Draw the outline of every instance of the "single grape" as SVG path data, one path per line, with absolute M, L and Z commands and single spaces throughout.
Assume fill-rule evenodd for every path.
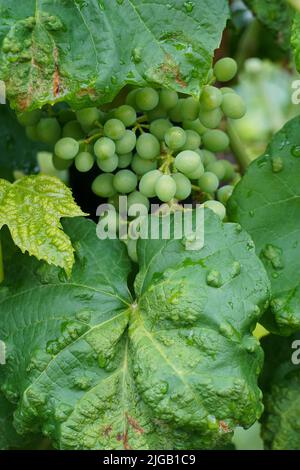
M 228 148 L 230 141 L 229 143 L 229 138 L 226 133 L 218 129 L 213 129 L 215 130 L 210 130 L 205 133 L 202 137 L 203 144 L 205 148 L 213 152 L 220 152 L 224 151 Z
M 132 172 L 133 171 L 126 169 L 124 169 L 117 172 L 114 177 L 113 182 L 114 187 L 118 193 L 125 194 L 132 193 L 130 192 L 134 191 L 137 185 L 137 178 L 136 174 Z
M 178 171 L 179 171 L 185 174 L 190 174 L 194 172 L 201 164 L 201 158 L 199 154 L 194 151 L 186 150 L 181 152 L 176 156 L 175 161 L 175 165 Z
M 56 118 L 42 118 L 37 125 L 37 135 L 40 141 L 44 143 L 49 145 L 53 145 L 60 139 L 61 135 L 61 128 Z
M 230 118 L 233 119 L 239 119 L 243 117 L 246 113 L 246 105 L 244 101 L 238 94 L 234 93 L 228 93 L 224 95 L 224 96 L 222 104 L 222 109 L 225 115 Z
M 101 137 L 101 138 L 97 140 L 94 146 L 94 152 L 97 158 L 103 160 L 110 158 L 115 154 L 116 150 L 116 146 L 114 141 L 106 137 Z
M 185 131 L 186 137 L 186 141 L 184 145 L 180 150 L 196 150 L 200 147 L 201 143 L 201 138 L 197 132 L 193 130 L 189 130 L 189 129 Z
M 138 263 L 137 244 L 137 240 L 129 239 L 128 240 L 126 244 L 127 244 L 127 249 L 129 258 L 135 263 Z
M 203 175 L 205 170 L 204 169 L 203 163 L 201 162 L 197 168 L 192 172 L 185 175 L 191 180 L 197 180 Z
M 33 126 L 37 125 L 40 120 L 42 116 L 42 111 L 39 109 L 37 109 L 30 112 L 25 112 L 18 115 L 17 114 L 17 118 L 20 124 L 25 127 L 28 126 Z
M 56 170 L 61 171 L 67 170 L 72 164 L 74 162 L 71 160 L 65 160 L 61 159 L 54 154 L 53 155 L 52 160 L 53 166 L 54 166 Z
M 168 202 L 173 198 L 174 198 L 177 189 L 175 180 L 169 175 L 162 175 L 157 181 L 155 185 L 155 192 L 158 198 L 163 202 Z
M 238 68 L 235 60 L 231 58 L 227 57 L 228 58 L 219 59 L 221 60 L 217 61 L 214 67 L 214 73 L 217 80 L 221 82 L 225 82 L 229 81 L 233 79 L 237 73 Z
M 202 156 L 202 161 L 205 167 L 206 167 L 211 163 L 216 161 L 216 156 L 211 151 L 204 149 L 201 150 Z
M 158 119 L 167 119 L 168 115 L 167 116 L 167 111 L 164 109 L 159 105 L 152 110 L 147 112 L 147 117 L 149 122 L 151 122 Z
M 37 127 L 35 126 L 26 126 L 25 130 L 26 134 L 27 137 L 34 142 L 38 142 L 39 140 L 39 139 L 37 131 Z
M 190 196 L 192 189 L 191 183 L 187 177 L 181 173 L 176 173 L 172 176 L 176 184 L 176 189 L 175 198 L 181 201 L 186 199 Z
M 76 156 L 75 161 L 75 165 L 76 169 L 80 172 L 87 172 L 91 170 L 94 164 L 94 160 L 93 155 L 92 155 L 88 152 L 81 152 Z
M 136 111 L 132 106 L 126 105 L 122 105 L 114 111 L 114 117 L 119 120 L 123 122 L 124 126 L 127 127 L 133 126 L 136 122 L 137 116 Z
M 75 158 L 79 151 L 79 143 L 74 139 L 66 137 L 59 140 L 56 144 L 54 149 L 55 153 L 59 158 L 67 160 L 71 160 Z
M 113 183 L 114 175 L 109 173 L 105 173 L 96 177 L 92 184 L 92 191 L 98 196 L 105 198 L 111 197 L 115 195 L 116 191 L 113 185 Z
M 182 125 L 183 129 L 187 130 L 189 130 L 187 129 L 196 131 L 201 137 L 208 129 L 207 128 L 203 126 L 199 119 L 197 119 L 193 121 L 187 120 L 183 121 Z
M 150 133 L 156 137 L 159 141 L 163 141 L 166 133 L 172 126 L 171 122 L 167 119 L 164 119 L 160 118 L 162 119 L 157 119 L 151 122 L 150 127 Z
M 176 123 L 179 123 L 183 121 L 181 110 L 183 101 L 184 101 L 183 99 L 179 99 L 175 107 L 169 110 L 168 113 L 170 120 Z
M 68 137 L 72 138 L 76 140 L 80 140 L 84 138 L 84 133 L 78 121 L 75 120 L 67 122 L 63 128 L 63 131 L 62 136 L 64 137 Z
M 119 160 L 117 155 L 115 153 L 113 156 L 106 159 L 97 159 L 97 164 L 100 169 L 104 172 L 106 173 L 110 173 L 114 171 L 118 166 Z
M 225 220 L 224 219 L 226 216 L 226 209 L 223 204 L 218 201 L 212 200 L 208 201 L 207 201 L 203 204 L 205 208 L 207 208 L 213 211 L 215 214 L 219 216 L 221 220 Z
M 99 120 L 100 116 L 100 111 L 95 107 L 91 107 L 89 108 L 85 108 L 80 110 L 76 112 L 76 116 L 78 121 L 83 128 L 87 129 L 91 127 Z
M 202 110 L 209 111 L 210 111 L 217 108 L 222 104 L 223 96 L 221 92 L 218 88 L 209 85 L 205 87 L 204 88 L 200 97 L 200 103 Z
M 121 139 L 116 142 L 116 152 L 119 154 L 125 154 L 130 152 L 135 148 L 136 144 L 136 137 L 135 133 L 131 130 L 126 130 L 124 135 Z
M 131 151 L 130 153 L 119 155 L 118 168 L 122 169 L 126 168 L 131 164 L 133 156 Z
M 221 90 L 219 91 L 221 91 L 223 95 L 230 93 L 236 94 L 234 93 L 236 93 L 235 90 L 229 87 L 223 87 L 219 89 Z
M 209 129 L 213 129 L 217 128 L 220 124 L 222 120 L 223 114 L 220 108 L 219 107 L 209 111 L 201 110 L 199 114 L 199 118 L 201 122 L 205 127 Z
M 225 171 L 224 179 L 225 181 L 229 181 L 233 178 L 235 170 L 234 169 L 234 165 L 228 161 L 226 160 L 219 160 L 222 161 Z
M 142 176 L 142 177 L 139 184 L 139 189 L 141 193 L 150 198 L 155 196 L 156 195 L 155 190 L 155 186 L 157 181 L 162 175 L 162 173 L 158 170 L 153 170 Z
M 213 173 L 217 176 L 219 181 L 223 180 L 225 175 L 225 168 L 222 161 L 221 160 L 217 160 L 217 161 L 211 163 L 206 167 L 206 171 Z
M 157 91 L 152 88 L 148 87 L 146 87 L 141 89 L 137 92 L 135 97 L 136 103 L 141 110 L 144 111 L 148 111 L 152 110 L 158 105 L 159 101 L 159 95 Z
M 142 205 L 146 207 L 147 211 L 149 211 L 150 205 L 149 199 L 140 192 L 139 191 L 135 191 L 128 195 L 127 201 L 128 211 L 133 205 L 137 204 Z
M 138 89 L 132 89 L 127 95 L 125 101 L 126 105 L 128 105 L 132 107 L 136 110 L 138 110 L 138 108 L 136 102 L 136 95 L 138 91 Z
M 226 205 L 233 192 L 234 187 L 235 186 L 227 185 L 217 190 L 217 197 L 220 202 L 224 205 Z
M 178 102 L 178 96 L 177 92 L 164 89 L 166 90 L 161 90 L 160 93 L 159 99 L 160 99 L 159 103 L 162 107 L 164 109 L 168 111 L 169 110 L 174 108 Z
M 112 118 L 107 121 L 104 125 L 104 135 L 109 138 L 113 140 L 118 140 L 122 138 L 125 135 L 126 129 L 122 121 L 118 120 L 119 119 Z
M 157 161 L 155 160 L 148 160 L 142 159 L 137 153 L 133 158 L 132 160 L 131 167 L 134 172 L 138 175 L 141 176 L 148 172 L 157 168 Z
M 192 121 L 198 118 L 200 107 L 199 100 L 190 96 L 182 101 L 181 110 L 181 115 L 183 120 L 190 120 Z
M 160 144 L 158 140 L 154 135 L 146 133 L 144 133 L 138 137 L 136 144 L 136 149 L 138 153 L 141 158 L 148 159 L 152 160 L 160 155 Z
M 198 185 L 202 191 L 207 193 L 211 193 L 215 192 L 218 188 L 219 184 L 219 181 L 217 177 L 214 173 L 209 172 L 205 172 L 199 179 L 198 181 Z
M 182 128 L 178 127 L 171 127 L 171 128 L 167 130 L 164 137 L 166 145 L 171 149 L 173 150 L 177 150 L 184 146 L 186 142 L 187 138 L 186 133 Z

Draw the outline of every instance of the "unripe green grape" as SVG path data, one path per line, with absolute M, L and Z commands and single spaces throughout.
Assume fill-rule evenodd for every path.
M 125 154 L 130 152 L 135 148 L 136 144 L 136 137 L 135 133 L 131 130 L 126 130 L 124 135 L 120 140 L 116 141 L 116 152 L 119 154 Z
M 110 173 L 114 171 L 118 166 L 119 160 L 117 155 L 115 153 L 113 156 L 106 159 L 97 159 L 97 164 L 100 169 L 104 172 L 106 173 Z
M 121 106 L 114 111 L 114 117 L 119 120 L 123 122 L 126 128 L 127 127 L 133 126 L 136 122 L 137 117 L 136 110 L 131 106 L 125 104 Z
M 180 150 L 196 150 L 200 147 L 201 143 L 201 138 L 197 132 L 188 129 L 188 130 L 185 131 L 186 137 L 186 141 L 184 145 Z
M 228 93 L 224 95 L 224 96 L 222 104 L 222 109 L 224 113 L 228 118 L 235 119 L 239 119 L 243 117 L 246 113 L 246 105 L 244 101 L 240 96 L 235 93 Z
M 119 155 L 118 168 L 122 169 L 126 168 L 131 164 L 133 156 L 131 151 L 130 153 Z
M 109 119 L 104 125 L 104 128 L 103 128 L 105 136 L 113 140 L 118 140 L 122 138 L 125 134 L 126 129 L 122 121 L 118 120 L 119 119 L 111 118 L 113 119 Z
M 26 126 L 25 130 L 26 134 L 27 137 L 34 142 L 38 142 L 39 140 L 39 139 L 37 131 L 37 127 L 35 126 Z
M 225 220 L 224 219 L 226 216 L 226 209 L 223 204 L 218 201 L 212 200 L 208 201 L 207 201 L 203 204 L 205 208 L 207 208 L 213 211 L 215 214 L 219 216 L 221 220 Z
M 223 96 L 221 92 L 218 88 L 209 85 L 205 87 L 204 88 L 200 97 L 200 104 L 202 109 L 208 111 L 210 111 L 217 108 L 222 104 Z
M 63 109 L 59 112 L 58 117 L 58 119 L 61 125 L 64 125 L 69 122 L 72 121 L 76 120 L 76 116 L 75 112 L 70 109 Z
M 54 149 L 55 153 L 59 158 L 67 160 L 71 160 L 75 158 L 79 151 L 79 143 L 74 139 L 66 137 L 59 140 L 56 144 Z
M 66 160 L 60 159 L 57 155 L 53 154 L 52 161 L 53 165 L 58 171 L 62 171 L 66 170 L 72 165 L 73 161 L 71 160 Z
M 171 122 L 167 119 L 164 119 L 160 118 L 162 119 L 157 119 L 151 122 L 150 127 L 150 133 L 156 137 L 159 141 L 163 141 L 166 133 L 168 129 L 170 129 L 172 126 Z
M 94 160 L 93 155 L 92 155 L 88 152 L 81 152 L 76 156 L 75 161 L 75 165 L 76 169 L 80 172 L 86 172 L 90 171 L 94 164 Z
M 223 114 L 220 108 L 218 107 L 213 110 L 209 111 L 201 110 L 199 114 L 199 118 L 201 123 L 207 128 L 209 129 L 213 129 L 217 128 L 220 124 L 222 120 Z
M 176 173 L 172 176 L 176 184 L 176 189 L 175 198 L 179 200 L 180 201 L 187 199 L 190 195 L 192 190 L 191 182 L 190 181 L 186 176 L 181 173 Z
M 177 189 L 175 180 L 169 175 L 162 175 L 157 181 L 155 185 L 155 192 L 157 197 L 163 202 L 168 202 L 172 199 L 173 199 L 176 193 L 176 189 Z
M 221 160 L 225 169 L 225 173 L 224 178 L 225 181 L 229 181 L 233 178 L 235 170 L 234 169 L 234 165 L 228 161 L 226 160 Z
M 198 185 L 202 191 L 207 193 L 211 193 L 215 192 L 218 188 L 219 184 L 219 181 L 217 177 L 214 173 L 209 172 L 205 172 L 199 179 L 198 181 Z
M 40 120 L 42 116 L 42 111 L 39 109 L 37 109 L 30 112 L 25 112 L 18 115 L 17 114 L 17 118 L 20 124 L 25 127 L 28 126 L 33 126 L 37 125 Z
M 139 184 L 139 188 L 140 192 L 146 196 L 146 197 L 151 198 L 155 196 L 156 195 L 155 191 L 155 187 L 156 183 L 158 180 L 162 175 L 161 171 L 157 170 L 153 170 L 142 176 L 142 177 Z
M 78 121 L 75 120 L 67 122 L 63 128 L 63 131 L 62 136 L 64 137 L 68 137 L 72 138 L 76 140 L 80 140 L 84 138 L 84 133 Z
M 149 122 L 151 122 L 158 119 L 167 119 L 168 115 L 167 116 L 167 111 L 164 109 L 159 105 L 152 110 L 147 112 L 147 117 Z
M 202 137 L 202 141 L 205 148 L 213 152 L 220 152 L 225 151 L 229 146 L 229 142 L 230 144 L 229 138 L 226 133 L 218 129 L 213 129 L 215 130 L 210 130 L 205 133 Z
M 138 89 L 134 89 L 130 91 L 129 92 L 126 97 L 125 101 L 126 105 L 128 105 L 132 107 L 136 110 L 138 110 L 138 108 L 136 102 L 136 95 L 138 91 Z
M 42 118 L 37 125 L 37 134 L 40 141 L 44 143 L 49 145 L 53 145 L 60 139 L 61 135 L 61 128 L 56 118 Z
M 178 127 L 171 127 L 171 128 L 167 130 L 164 137 L 166 145 L 171 149 L 173 150 L 177 150 L 184 146 L 185 143 L 187 138 L 186 133 L 182 128 Z
M 187 120 L 183 121 L 182 125 L 183 129 L 188 130 L 188 129 L 196 131 L 201 137 L 208 129 L 205 127 L 204 126 L 199 119 L 197 119 L 193 121 Z
M 136 144 L 136 149 L 140 157 L 146 159 L 152 160 L 158 156 L 160 155 L 160 144 L 158 140 L 154 135 L 146 133 L 144 133 L 138 137 Z
M 230 185 L 226 185 L 219 189 L 218 189 L 217 193 L 217 197 L 220 202 L 224 205 L 226 205 L 233 192 L 234 186 Z
M 199 100 L 190 96 L 182 101 L 181 110 L 181 115 L 183 120 L 190 120 L 192 121 L 198 118 L 200 107 Z
M 194 151 L 186 150 L 181 152 L 176 156 L 175 161 L 175 165 L 178 171 L 179 171 L 185 174 L 190 174 L 194 172 L 201 164 L 201 158 L 199 154 Z
M 217 160 L 215 155 L 211 151 L 204 149 L 201 150 L 202 156 L 202 161 L 205 167 L 206 167 L 211 163 L 216 161 Z
M 217 161 L 210 163 L 206 168 L 207 171 L 213 173 L 217 176 L 219 181 L 223 180 L 225 175 L 225 168 L 222 161 L 221 160 L 217 160 Z
M 204 167 L 202 161 L 197 168 L 192 172 L 185 175 L 191 180 L 198 180 L 204 173 L 205 172 Z
M 141 89 L 137 92 L 135 97 L 136 103 L 141 110 L 144 111 L 148 111 L 152 110 L 158 105 L 159 101 L 159 95 L 157 91 L 152 88 L 148 87 L 146 87 Z
M 114 177 L 113 182 L 114 187 L 118 193 L 125 194 L 132 193 L 130 192 L 134 191 L 137 185 L 137 175 L 130 170 L 124 169 L 117 172 Z
M 237 73 L 238 68 L 235 60 L 231 58 L 227 57 L 228 58 L 219 59 L 221 60 L 217 61 L 214 67 L 214 73 L 217 80 L 221 82 L 225 82 L 229 81 L 233 79 Z
M 232 185 L 236 186 L 240 181 L 241 181 L 242 177 L 240 173 L 234 173 L 233 177 L 232 178 L 232 182 L 231 180 Z
M 115 154 L 116 150 L 116 146 L 114 141 L 106 137 L 101 137 L 101 138 L 97 140 L 94 146 L 94 152 L 97 158 L 103 160 L 110 158 Z
M 132 160 L 131 167 L 134 172 L 138 175 L 141 176 L 148 172 L 157 168 L 157 161 L 155 160 L 148 160 L 142 159 L 137 153 L 133 158 Z
M 76 116 L 78 121 L 82 127 L 87 129 L 91 127 L 99 120 L 100 116 L 100 111 L 95 107 L 91 107 L 89 108 L 85 108 L 80 110 L 76 112 Z
M 159 99 L 160 99 L 159 103 L 162 107 L 164 109 L 168 111 L 169 110 L 174 108 L 178 102 L 178 96 L 177 92 L 169 90 L 161 90 L 160 92 Z
M 184 101 L 183 99 L 179 99 L 175 107 L 169 110 L 168 113 L 170 120 L 176 123 L 179 123 L 183 121 L 181 110 L 183 101 Z
M 223 87 L 219 89 L 221 90 L 219 91 L 221 91 L 223 95 L 230 93 L 236 94 L 234 93 L 236 93 L 234 89 L 229 87 Z
M 137 240 L 129 239 L 128 238 L 127 245 L 127 249 L 129 258 L 135 263 L 138 263 L 137 244 Z
M 116 191 L 113 185 L 113 183 L 114 175 L 109 173 L 105 173 L 96 177 L 92 184 L 92 191 L 98 196 L 105 198 L 111 197 L 115 195 Z
M 128 195 L 127 201 L 128 211 L 133 205 L 137 204 L 142 205 L 146 207 L 147 211 L 149 211 L 150 205 L 149 199 L 139 191 L 135 191 Z

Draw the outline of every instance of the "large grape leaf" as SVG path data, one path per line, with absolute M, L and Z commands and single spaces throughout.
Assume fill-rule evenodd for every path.
M 264 401 L 265 409 L 262 419 L 262 436 L 264 440 L 265 448 L 272 450 L 300 450 L 300 367 L 299 362 L 300 336 L 299 334 L 286 338 L 275 336 L 269 336 L 263 339 L 262 344 L 265 354 L 265 363 L 263 373 L 261 379 L 261 385 L 264 392 Z
M 141 0 L 55 0 L 25 0 L 17 2 L 13 0 L 0 0 L 0 52 L 0 76 L 6 83 L 8 96 L 13 107 L 22 110 L 61 100 L 80 106 L 93 102 L 102 103 L 111 102 L 116 95 L 126 84 L 143 85 L 151 83 L 198 95 L 201 85 L 206 81 L 214 50 L 218 47 L 229 13 L 227 0 L 199 0 L 195 1 Z
M 231 220 L 240 223 L 252 237 L 255 243 L 257 253 L 263 261 L 272 285 L 271 313 L 282 333 L 289 333 L 300 328 L 300 282 L 299 278 L 300 262 L 300 189 L 299 183 L 300 171 L 300 118 L 297 117 L 285 125 L 281 131 L 274 136 L 265 154 L 251 164 L 242 180 L 236 188 L 229 202 L 228 211 Z
M 205 223 L 206 244 L 202 250 L 189 251 L 182 240 L 144 240 L 139 243 L 140 272 L 136 281 L 136 299 L 132 299 L 127 286 L 127 278 L 131 269 L 125 245 L 118 240 L 99 240 L 96 235 L 96 225 L 86 219 L 73 219 L 64 224 L 76 250 L 76 262 L 70 279 L 66 279 L 58 269 L 17 253 L 10 261 L 4 284 L 0 289 L 0 335 L 7 344 L 7 364 L 0 369 L 0 386 L 3 393 L 16 404 L 14 425 L 19 432 L 42 431 L 61 449 L 175 449 L 224 447 L 236 425 L 250 426 L 262 413 L 261 393 L 257 386 L 257 378 L 262 366 L 262 351 L 252 332 L 268 298 L 269 284 L 260 260 L 256 257 L 251 239 L 235 224 L 223 224 L 210 210 L 206 210 Z
M 21 250 L 57 266 L 63 267 L 68 275 L 70 274 L 74 261 L 74 251 L 69 238 L 63 231 L 60 222 L 60 218 L 82 216 L 84 214 L 74 201 L 72 195 L 71 190 L 56 178 L 44 175 L 37 176 L 26 176 L 12 184 L 0 178 L 0 229 L 7 224 L 15 243 Z

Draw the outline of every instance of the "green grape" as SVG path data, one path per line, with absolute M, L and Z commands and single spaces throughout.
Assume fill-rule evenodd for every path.
M 135 263 L 138 263 L 137 244 L 137 240 L 128 239 L 127 244 L 127 249 L 129 258 Z
M 139 110 L 138 109 L 136 102 L 136 95 L 138 91 L 138 89 L 134 89 L 130 91 L 129 92 L 126 97 L 125 101 L 126 105 L 133 107 L 135 110 Z
M 91 107 L 89 108 L 85 108 L 80 110 L 76 112 L 76 117 L 81 126 L 86 129 L 91 127 L 99 120 L 100 116 L 100 111 L 95 107 Z
M 224 113 L 228 118 L 235 119 L 239 119 L 243 117 L 246 113 L 246 105 L 244 101 L 240 96 L 235 93 L 228 93 L 224 95 L 224 96 L 222 104 L 222 109 Z
M 35 126 L 26 126 L 25 130 L 26 134 L 27 137 L 34 142 L 38 142 L 39 140 L 39 139 L 37 131 L 37 127 Z
M 114 111 L 114 117 L 117 119 L 121 120 L 125 126 L 125 127 L 129 127 L 134 125 L 136 122 L 137 116 L 136 111 L 132 106 L 126 105 L 122 105 Z
M 222 120 L 223 114 L 220 108 L 218 107 L 213 110 L 209 111 L 201 110 L 199 114 L 199 118 L 201 122 L 205 127 L 209 129 L 213 129 L 217 128 L 220 124 Z
M 70 109 L 63 109 L 59 112 L 58 117 L 58 119 L 61 125 L 64 125 L 69 122 L 72 121 L 76 120 L 76 114 Z
M 205 172 L 199 179 L 198 181 L 198 185 L 202 191 L 207 193 L 211 193 L 215 192 L 218 188 L 219 184 L 219 181 L 217 177 L 214 173 L 209 172 Z
M 176 189 L 175 198 L 181 201 L 186 199 L 190 196 L 192 189 L 191 183 L 187 177 L 181 173 L 177 173 L 173 175 L 173 178 L 176 184 Z
M 37 135 L 40 141 L 44 143 L 49 145 L 53 145 L 60 139 L 61 135 L 61 128 L 56 118 L 42 118 L 37 125 Z
M 113 183 L 114 175 L 109 173 L 105 173 L 96 177 L 92 184 L 92 191 L 98 196 L 105 198 L 111 197 L 115 195 L 116 191 L 113 185 Z
M 167 119 L 160 118 L 155 120 L 151 122 L 150 127 L 150 133 L 156 137 L 159 141 L 163 141 L 164 139 L 165 134 L 172 126 L 171 122 Z
M 33 126 L 37 125 L 40 120 L 42 116 L 42 111 L 39 109 L 37 109 L 30 112 L 25 112 L 18 115 L 17 118 L 20 124 L 25 127 L 29 126 Z
M 217 197 L 220 202 L 224 205 L 226 205 L 233 192 L 234 187 L 230 185 L 226 185 L 219 189 L 218 189 L 217 193 Z
M 135 191 L 128 195 L 127 201 L 128 211 L 133 205 L 137 204 L 142 205 L 146 207 L 147 211 L 149 211 L 150 205 L 149 199 L 139 191 Z
M 199 100 L 195 98 L 192 97 L 188 97 L 182 101 L 181 110 L 182 121 L 183 120 L 190 120 L 192 121 L 198 118 L 200 107 Z
M 201 94 L 200 101 L 201 108 L 206 111 L 210 111 L 217 108 L 222 104 L 223 96 L 221 92 L 218 88 L 209 85 L 205 87 L 204 88 Z
M 113 156 L 106 159 L 97 159 L 97 164 L 100 169 L 104 172 L 106 173 L 110 173 L 114 171 L 118 166 L 119 160 L 117 155 L 115 153 Z
M 168 129 L 164 136 L 165 142 L 168 147 L 173 150 L 177 150 L 184 146 L 186 142 L 187 138 L 186 132 L 181 128 L 179 127 L 170 127 L 172 128 Z
M 94 164 L 94 160 L 93 155 L 92 155 L 88 152 L 84 151 L 86 152 L 81 152 L 76 156 L 75 161 L 75 165 L 76 169 L 80 172 L 87 172 L 91 170 Z
M 147 117 L 149 122 L 151 122 L 158 119 L 166 119 L 168 115 L 167 116 L 167 111 L 164 109 L 159 105 L 157 107 L 152 110 L 147 112 Z
M 158 140 L 154 135 L 146 133 L 144 133 L 138 137 L 136 144 L 136 149 L 140 157 L 146 159 L 152 160 L 160 155 L 160 144 Z
M 126 154 L 133 151 L 136 145 L 136 137 L 135 133 L 131 130 L 126 130 L 124 135 L 121 139 L 116 142 L 116 152 L 119 154 Z
M 146 88 L 139 89 L 135 97 L 136 103 L 141 110 L 144 111 L 150 111 L 152 110 L 158 105 L 159 101 L 159 95 L 157 91 L 152 88 L 148 87 L 144 87 Z
M 241 178 L 241 174 L 237 173 L 234 173 L 232 177 L 232 179 L 231 183 L 235 186 L 239 183 L 242 177 Z
M 194 172 L 201 164 L 201 158 L 199 154 L 194 151 L 186 150 L 181 152 L 176 156 L 175 161 L 175 165 L 178 171 L 179 171 L 185 174 L 190 174 Z
M 116 145 L 114 141 L 106 137 L 101 137 L 103 138 L 98 139 L 95 144 L 94 147 L 94 152 L 97 158 L 103 160 L 110 158 L 115 154 L 116 150 Z
M 119 155 L 118 168 L 122 169 L 126 168 L 131 164 L 133 156 L 131 151 L 130 153 Z
M 221 220 L 225 220 L 224 219 L 226 216 L 226 209 L 223 204 L 218 201 L 212 200 L 208 201 L 207 201 L 203 204 L 205 208 L 207 208 L 213 211 L 215 214 L 219 216 Z
M 202 156 L 202 160 L 205 167 L 206 167 L 211 163 L 216 161 L 216 157 L 211 151 L 204 149 L 201 150 Z
M 191 180 L 197 180 L 203 175 L 205 170 L 204 169 L 203 163 L 201 162 L 197 168 L 192 172 L 185 175 Z
M 76 140 L 66 137 L 68 138 L 63 138 L 59 140 L 56 144 L 54 149 L 55 153 L 59 158 L 67 160 L 71 160 L 75 158 L 79 151 L 79 144 Z
M 155 192 L 158 198 L 163 202 L 168 202 L 172 199 L 174 198 L 177 189 L 175 180 L 169 175 L 162 175 L 157 181 L 155 185 Z
M 198 133 L 193 130 L 189 130 L 189 129 L 185 131 L 186 137 L 186 141 L 184 145 L 180 150 L 196 150 L 200 147 L 201 143 L 201 138 Z
M 220 160 L 224 163 L 223 164 L 225 171 L 224 179 L 225 181 L 229 181 L 233 178 L 235 170 L 234 169 L 234 165 L 228 161 L 226 160 Z
M 52 160 L 53 166 L 54 166 L 56 170 L 61 171 L 67 170 L 72 164 L 74 162 L 71 160 L 66 160 L 60 159 L 57 155 L 53 154 Z
M 75 120 L 67 122 L 63 128 L 62 136 L 64 137 L 68 137 L 72 138 L 76 140 L 80 140 L 84 138 L 84 133 L 78 121 Z
M 197 120 L 191 121 L 187 120 L 183 121 L 182 127 L 186 130 L 193 130 L 195 131 L 201 136 L 209 129 L 205 128 L 198 118 Z
M 134 172 L 138 175 L 141 176 L 148 172 L 157 168 L 157 161 L 155 160 L 148 160 L 142 159 L 137 153 L 133 158 L 132 160 L 131 167 Z
M 221 90 L 219 91 L 221 91 L 223 95 L 230 93 L 234 93 L 234 94 L 236 93 L 235 90 L 229 87 L 223 87 L 219 89 Z
M 134 191 L 137 185 L 137 178 L 136 174 L 132 172 L 133 171 L 126 169 L 124 169 L 117 172 L 114 177 L 113 182 L 114 187 L 118 193 L 125 194 L 132 193 L 130 192 Z
M 205 148 L 213 152 L 220 152 L 225 151 L 228 147 L 230 142 L 228 137 L 226 133 L 220 130 L 216 129 L 212 130 L 210 130 L 205 133 L 202 137 L 203 144 Z
M 170 120 L 176 123 L 179 123 L 183 121 L 182 115 L 181 112 L 182 104 L 184 100 L 183 99 L 179 99 L 175 107 L 169 110 L 168 113 Z
M 104 125 L 104 135 L 109 138 L 113 140 L 119 140 L 125 135 L 126 129 L 122 121 L 118 120 L 119 119 L 112 118 L 107 121 Z
M 232 80 L 235 76 L 237 72 L 238 69 L 236 61 L 233 59 L 228 57 L 226 58 L 221 59 L 215 64 L 214 69 L 214 73 L 217 80 L 221 82 L 226 82 Z
M 167 111 L 174 108 L 178 102 L 178 96 L 177 92 L 165 89 L 160 91 L 159 102 L 163 109 L 167 110 Z
M 153 170 L 142 176 L 142 177 L 139 184 L 139 189 L 141 193 L 150 198 L 155 196 L 156 195 L 155 190 L 155 186 L 157 181 L 162 175 L 162 173 L 158 170 Z
M 221 160 L 217 160 L 217 161 L 210 163 L 206 168 L 207 171 L 213 173 L 218 177 L 219 181 L 223 180 L 225 175 L 225 168 L 222 161 Z

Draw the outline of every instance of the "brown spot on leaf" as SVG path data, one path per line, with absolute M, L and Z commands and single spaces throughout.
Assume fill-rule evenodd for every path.
M 161 64 L 160 69 L 164 74 L 173 76 L 175 80 L 180 86 L 184 88 L 187 87 L 187 83 L 185 82 L 181 76 L 180 71 L 179 65 L 174 63 L 173 59 L 172 58 L 168 53 L 165 57 L 165 62 Z
M 142 434 L 145 432 L 143 428 L 139 425 L 138 421 L 136 420 L 132 417 L 126 413 L 127 420 L 128 422 L 137 433 Z
M 219 423 L 219 427 L 220 431 L 224 432 L 225 433 L 229 433 L 230 431 L 230 430 L 229 426 L 225 422 L 221 420 Z
M 58 50 L 56 46 L 53 51 L 54 67 L 53 86 L 53 91 L 54 97 L 57 97 L 59 95 L 60 91 L 60 79 L 58 61 Z
M 105 437 L 108 437 L 112 430 L 112 426 L 110 425 L 109 425 L 105 427 L 104 428 L 102 432 Z

